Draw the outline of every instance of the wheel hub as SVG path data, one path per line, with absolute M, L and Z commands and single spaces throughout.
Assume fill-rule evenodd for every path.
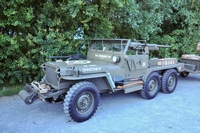
M 149 83 L 148 88 L 149 92 L 153 91 L 156 87 L 157 85 L 155 80 L 151 80 Z
M 83 114 L 88 112 L 93 105 L 94 103 L 94 99 L 93 95 L 89 92 L 85 92 L 81 94 L 78 99 L 76 105 L 76 109 L 79 113 Z
M 170 76 L 168 82 L 168 84 L 170 87 L 173 86 L 174 82 L 174 77 Z
M 89 95 L 86 95 L 85 94 L 81 95 L 81 96 L 78 100 L 77 107 L 80 109 L 86 109 L 90 102 L 90 100 Z

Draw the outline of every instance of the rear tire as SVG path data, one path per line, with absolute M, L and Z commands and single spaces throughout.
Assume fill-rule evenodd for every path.
M 152 72 L 147 78 L 145 83 L 143 85 L 143 89 L 141 90 L 140 91 L 141 96 L 145 99 L 153 99 L 157 94 L 160 89 L 161 79 L 160 80 L 160 75 L 156 72 Z
M 98 89 L 93 83 L 83 81 L 85 82 L 81 82 L 77 83 L 71 87 L 66 96 L 64 102 L 64 110 L 67 115 L 71 117 L 74 121 L 78 122 L 82 122 L 87 120 L 91 118 L 93 116 L 97 109 L 99 102 L 100 97 Z
M 163 75 L 162 80 L 162 88 L 161 88 L 164 93 L 168 93 L 168 94 L 172 93 L 175 89 L 177 84 L 178 79 L 177 72 L 173 69 L 169 69 L 171 70 L 166 70 Z

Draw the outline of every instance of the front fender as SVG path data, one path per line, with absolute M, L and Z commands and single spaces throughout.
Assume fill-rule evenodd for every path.
M 75 80 L 83 80 L 84 79 L 85 80 L 90 79 L 105 78 L 106 78 L 112 90 L 114 91 L 114 88 L 116 88 L 115 84 L 112 77 L 111 76 L 109 72 L 101 72 L 103 73 L 99 73 L 91 74 L 93 73 L 81 75 L 75 76 L 65 76 L 61 77 L 61 79 L 74 81 Z

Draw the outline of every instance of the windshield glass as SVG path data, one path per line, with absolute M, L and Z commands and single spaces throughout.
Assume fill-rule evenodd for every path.
M 98 51 L 109 52 L 123 52 L 127 43 L 127 41 L 123 42 L 122 40 L 92 40 L 90 46 L 90 50 Z

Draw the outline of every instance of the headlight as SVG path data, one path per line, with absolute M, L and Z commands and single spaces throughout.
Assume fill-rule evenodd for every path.
M 118 63 L 120 61 L 120 57 L 119 56 L 115 56 L 115 54 L 112 58 L 112 59 L 114 63 Z

